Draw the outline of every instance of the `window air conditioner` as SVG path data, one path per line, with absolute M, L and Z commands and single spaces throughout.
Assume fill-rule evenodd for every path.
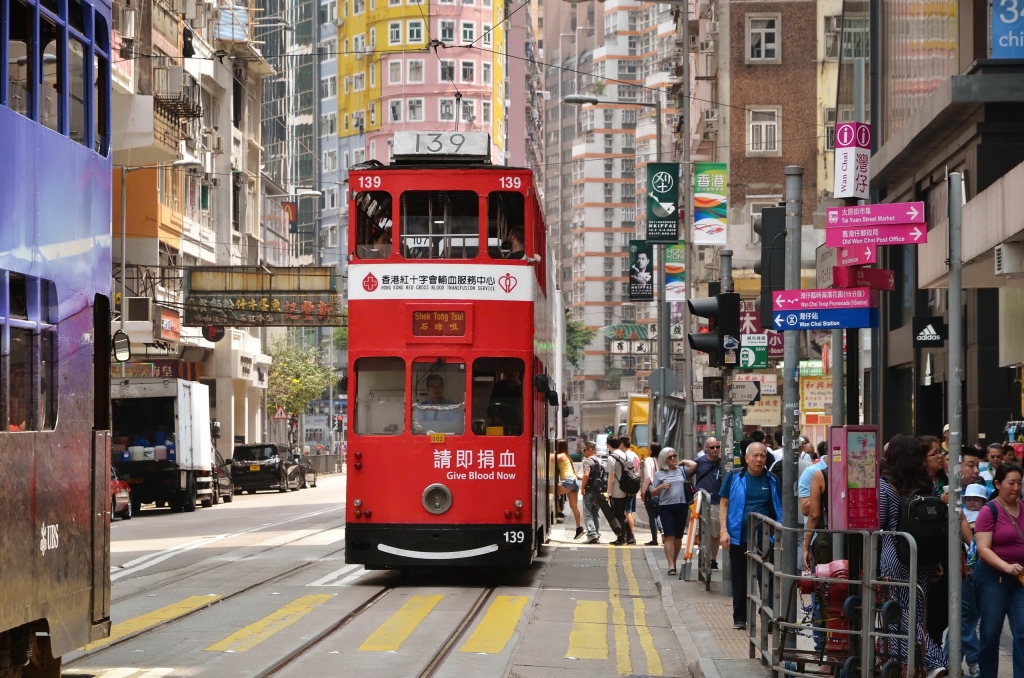
M 701 142 L 714 142 L 716 138 L 716 132 L 710 131 L 704 131 L 701 135 Z
M 1007 275 L 1024 273 L 1024 242 L 1009 242 L 996 245 L 994 258 L 995 264 L 995 275 Z
M 151 299 L 148 297 L 126 297 L 127 304 L 126 309 L 126 321 L 131 322 L 139 321 L 140 322 L 152 322 L 152 310 Z
M 707 31 L 706 31 L 708 35 L 717 35 L 719 31 L 719 21 L 709 21 L 707 24 Z
M 122 13 L 122 21 L 119 32 L 123 38 L 135 40 L 136 34 L 136 14 L 135 10 L 124 10 Z

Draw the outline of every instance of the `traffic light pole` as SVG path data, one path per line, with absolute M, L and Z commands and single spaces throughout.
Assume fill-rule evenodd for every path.
M 799 332 L 794 330 L 784 331 L 784 364 L 783 368 L 784 388 L 783 406 L 784 414 L 782 488 L 781 497 L 783 514 L 781 523 L 788 528 L 798 528 L 798 446 L 800 397 L 799 388 Z M 786 216 L 785 285 L 786 290 L 799 290 L 801 285 L 802 185 L 803 167 L 792 165 L 785 168 Z M 794 575 L 798 573 L 797 535 L 796 531 L 785 531 L 782 536 L 781 571 L 785 574 Z M 783 580 L 782 591 L 776 591 L 776 601 L 790 600 L 790 591 L 794 580 L 787 578 Z
M 722 407 L 723 413 L 728 422 L 724 426 L 722 443 L 725 454 L 730 455 L 733 449 L 733 445 L 736 440 L 735 436 L 736 424 L 735 413 L 732 406 L 731 388 L 733 370 L 727 363 L 723 362 L 722 367 L 723 386 L 722 399 Z M 734 285 L 732 275 L 732 258 L 733 252 L 729 250 L 721 250 L 720 254 L 721 286 L 721 293 L 725 294 L 734 292 Z

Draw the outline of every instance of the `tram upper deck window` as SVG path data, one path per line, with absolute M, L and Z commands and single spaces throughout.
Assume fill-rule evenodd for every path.
M 0 364 L 6 363 L 7 381 L 3 378 L 4 370 L 0 369 L 0 430 L 13 432 L 43 430 L 51 430 L 55 427 L 57 410 L 56 378 L 58 374 L 56 362 L 57 352 L 56 326 L 51 324 L 57 299 L 54 283 L 48 281 L 15 273 L 0 271 L 0 300 L 6 298 L 6 306 L 0 302 L 0 333 L 7 324 L 10 340 L 7 353 L 0 355 Z
M 477 194 L 471 191 L 405 191 L 401 197 L 401 223 L 402 253 L 405 258 L 420 259 L 475 259 L 479 250 L 479 200 Z
M 56 24 L 49 19 L 41 17 L 40 22 L 40 44 L 43 50 L 41 68 L 43 76 L 43 84 L 40 90 L 39 123 L 53 130 L 60 132 L 63 113 L 61 102 L 61 98 L 64 87 L 62 50 L 60 48 L 60 31 Z
M 488 197 L 488 254 L 493 259 L 521 259 L 525 257 L 525 201 L 523 193 L 511 192 L 491 192 Z
M 517 436 L 523 433 L 524 394 L 523 379 L 525 368 L 523 361 L 515 358 L 479 358 L 473 362 L 473 410 L 472 429 L 478 435 L 500 435 Z
M 362 259 L 377 259 L 390 257 L 392 249 L 392 201 L 389 193 L 381 191 L 359 192 L 355 196 L 356 214 L 356 256 Z
M 421 359 L 413 363 L 413 399 L 412 434 L 417 435 L 426 435 L 430 433 L 442 433 L 454 435 L 461 435 L 465 433 L 466 397 L 465 364 L 461 362 L 445 362 L 441 359 Z
M 34 59 L 32 52 L 33 14 L 27 5 L 17 0 L 11 0 L 9 11 L 8 62 L 8 107 L 24 116 L 31 116 L 32 102 L 32 86 Z
M 405 425 L 406 394 L 405 383 L 405 363 L 401 358 L 385 357 L 372 357 L 355 360 L 354 369 L 356 381 L 356 406 L 354 428 L 356 435 L 398 435 L 404 431 Z

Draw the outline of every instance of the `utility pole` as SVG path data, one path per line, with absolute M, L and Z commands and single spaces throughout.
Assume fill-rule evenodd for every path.
M 962 302 L 962 215 L 963 177 L 961 173 L 950 173 L 948 177 L 949 268 L 948 313 L 949 336 L 948 343 L 948 382 L 949 448 L 950 452 L 948 561 L 946 568 L 949 574 L 949 625 L 948 634 L 950 678 L 961 678 L 962 637 L 961 632 L 962 585 L 961 578 L 961 461 L 962 433 L 962 363 L 963 337 Z
M 687 50 L 683 63 L 682 105 L 683 141 L 683 161 L 680 174 L 685 186 L 685 212 L 683 216 L 683 236 L 685 244 L 685 270 L 686 296 L 687 300 L 694 298 L 692 218 L 693 214 L 693 183 L 691 179 L 691 139 L 692 135 L 691 118 L 689 43 L 689 2 L 682 2 L 681 7 L 684 44 Z M 694 436 L 696 416 L 693 394 L 694 369 L 692 349 L 686 341 L 684 356 L 683 390 L 685 399 L 682 424 L 683 428 L 683 451 L 682 458 L 695 459 L 697 453 Z M 683 304 L 683 335 L 688 334 L 692 328 L 692 320 L 688 304 Z
M 799 527 L 797 504 L 799 409 L 799 331 L 787 330 L 784 334 L 784 389 L 783 406 L 784 412 L 782 494 L 782 525 L 787 528 Z M 785 168 L 786 218 L 785 286 L 786 290 L 798 290 L 801 286 L 802 188 L 804 169 L 800 166 L 791 165 Z M 785 574 L 796 575 L 799 571 L 797 565 L 797 533 L 787 531 L 783 533 L 781 556 L 781 571 Z M 775 591 L 775 602 L 789 600 L 793 580 L 784 578 L 782 591 Z
M 735 435 L 736 419 L 732 401 L 731 392 L 733 369 L 723 362 L 722 369 L 723 384 L 722 401 L 722 406 L 723 413 L 728 422 L 723 427 L 721 444 L 724 450 L 732 451 L 734 443 L 738 441 Z M 732 275 L 732 258 L 733 252 L 729 250 L 721 250 L 720 255 L 721 277 L 721 294 L 734 293 L 734 285 Z

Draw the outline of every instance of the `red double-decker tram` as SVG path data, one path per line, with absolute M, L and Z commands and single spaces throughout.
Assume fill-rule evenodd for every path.
M 368 162 L 349 171 L 349 405 L 346 560 L 372 568 L 469 565 L 524 566 L 532 562 L 553 521 L 555 476 L 548 422 L 557 399 L 546 371 L 554 333 L 547 301 L 545 228 L 531 170 L 489 165 L 490 138 L 486 133 L 400 133 L 395 136 L 392 166 Z

